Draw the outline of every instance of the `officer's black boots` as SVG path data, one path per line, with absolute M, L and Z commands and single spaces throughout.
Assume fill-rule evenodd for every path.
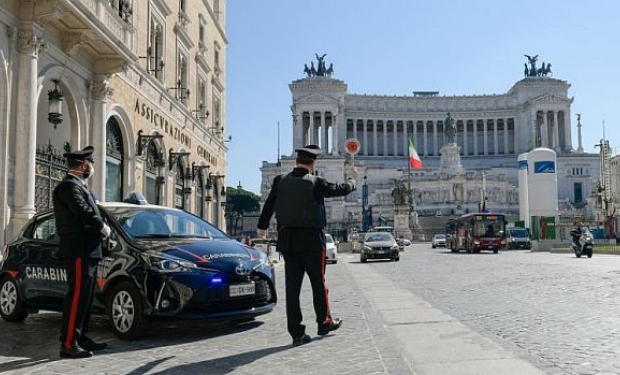
M 65 347 L 65 346 L 61 344 L 60 355 L 61 358 L 88 358 L 93 356 L 92 351 L 86 350 L 81 347 L 76 343 L 75 343 L 69 347 Z
M 319 324 L 317 334 L 321 336 L 327 335 L 330 332 L 339 329 L 342 324 L 342 320 L 338 318 L 334 319 L 332 319 L 331 322 L 327 323 Z
M 86 350 L 95 351 L 101 350 L 106 348 L 108 346 L 107 343 L 98 343 L 94 341 L 88 337 L 84 335 L 82 335 L 79 340 L 78 343 L 80 347 Z
M 305 334 L 303 336 L 295 338 L 293 340 L 292 346 L 294 347 L 309 343 L 313 340 L 312 339 L 309 335 Z

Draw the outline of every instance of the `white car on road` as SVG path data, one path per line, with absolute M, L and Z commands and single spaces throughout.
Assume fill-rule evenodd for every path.
M 445 234 L 437 234 L 433 236 L 432 243 L 432 248 L 441 247 L 446 247 L 446 238 Z
M 326 262 L 333 263 L 335 263 L 334 264 L 338 262 L 338 258 L 337 243 L 330 234 L 326 233 L 325 235 L 326 241 Z

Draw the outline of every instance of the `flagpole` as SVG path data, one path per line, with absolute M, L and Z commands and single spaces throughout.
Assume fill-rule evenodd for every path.
M 407 128 L 407 138 L 408 144 L 407 151 L 408 179 L 408 199 L 409 211 L 409 215 L 411 218 L 412 210 L 412 199 L 411 194 L 412 196 L 411 185 L 411 160 L 410 149 L 409 145 L 411 141 L 409 136 L 408 127 Z

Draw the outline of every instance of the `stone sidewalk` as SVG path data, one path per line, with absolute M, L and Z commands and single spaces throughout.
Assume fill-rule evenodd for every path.
M 371 268 L 367 268 L 359 272 L 357 263 L 346 263 L 354 280 L 355 287 L 361 290 L 368 300 L 368 304 L 379 317 L 383 325 L 387 328 L 389 336 L 395 339 L 415 374 L 436 375 L 541 375 L 545 373 L 517 355 L 519 351 L 506 344 L 502 346 L 491 338 L 481 335 L 404 288 L 397 285 Z

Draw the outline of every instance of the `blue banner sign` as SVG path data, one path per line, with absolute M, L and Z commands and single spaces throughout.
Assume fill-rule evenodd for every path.
M 534 163 L 534 173 L 555 173 L 555 162 L 553 161 L 539 161 Z

